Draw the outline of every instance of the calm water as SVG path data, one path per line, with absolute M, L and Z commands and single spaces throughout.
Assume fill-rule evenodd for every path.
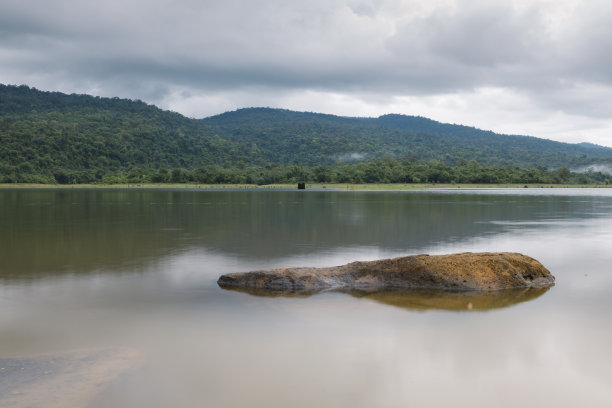
M 131 407 L 469 407 L 500 406 L 611 407 L 612 399 L 612 190 L 515 190 L 411 192 L 156 191 L 64 190 L 0 190 L 0 406 L 25 407 L 44 400 L 48 406 Z M 467 300 L 450 294 L 406 293 L 372 295 L 329 293 L 308 297 L 258 297 L 217 288 L 216 279 L 224 273 L 285 266 L 331 266 L 349 262 L 422 253 L 438 254 L 464 251 L 516 251 L 538 258 L 557 278 L 556 287 L 538 293 L 508 292 L 501 298 L 473 298 L 474 310 L 463 308 Z

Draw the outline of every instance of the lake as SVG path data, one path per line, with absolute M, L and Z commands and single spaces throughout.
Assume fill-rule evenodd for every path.
M 453 190 L 399 192 L 231 190 L 0 189 L 0 406 L 93 407 L 421 407 L 612 406 L 612 189 L 547 189 Z M 330 292 L 307 297 L 262 297 L 220 289 L 215 282 L 220 274 L 286 266 L 333 266 L 350 262 L 425 253 L 439 253 L 498 251 L 520 252 L 538 259 L 556 276 L 556 286 L 537 293 L 513 292 L 465 300 L 450 293 L 402 293 L 374 296 Z

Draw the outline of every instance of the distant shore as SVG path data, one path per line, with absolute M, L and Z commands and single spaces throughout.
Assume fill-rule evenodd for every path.
M 581 184 L 577 185 L 561 184 L 342 184 L 306 183 L 306 190 L 359 191 L 394 191 L 417 190 L 462 189 L 499 189 L 522 188 L 555 188 L 559 189 L 576 188 L 611 188 L 612 185 L 600 184 Z M 151 183 L 137 184 L 34 184 L 9 183 L 0 185 L 0 189 L 131 189 L 197 189 L 208 190 L 241 189 L 273 190 L 278 189 L 297 189 L 297 184 L 274 184 L 266 185 L 244 184 L 171 184 L 167 183 L 155 184 Z

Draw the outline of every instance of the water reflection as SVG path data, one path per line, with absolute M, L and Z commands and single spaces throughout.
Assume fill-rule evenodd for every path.
M 541 296 L 548 291 L 549 287 L 543 288 L 531 288 L 509 289 L 496 291 L 472 292 L 462 292 L 431 290 L 412 290 L 373 292 L 350 292 L 349 294 L 355 297 L 373 300 L 377 302 L 405 309 L 422 311 L 429 310 L 442 310 L 455 311 L 474 310 L 483 311 L 508 307 L 516 304 L 533 300 Z
M 548 291 L 549 287 L 541 288 L 522 288 L 493 291 L 457 291 L 422 289 L 372 290 L 345 290 L 327 291 L 347 294 L 356 298 L 373 300 L 379 303 L 409 310 L 423 311 L 430 310 L 463 311 L 484 311 L 509 307 L 516 304 L 533 300 L 541 296 Z M 226 290 L 247 293 L 254 296 L 263 297 L 306 298 L 322 292 L 302 293 L 281 293 L 262 289 L 224 288 Z
M 82 274 L 110 268 L 123 271 L 146 270 L 168 256 L 197 248 L 234 257 L 260 261 L 332 251 L 336 248 L 375 247 L 397 252 L 418 253 L 421 249 L 458 242 L 471 237 L 488 237 L 519 228 L 552 228 L 561 220 L 579 220 L 610 215 L 612 197 L 602 196 L 590 197 L 526 195 L 505 195 L 481 193 L 376 192 L 213 191 L 103 190 L 0 190 L 0 256 L 0 279 L 34 279 L 44 276 L 69 273 Z
M 23 402 L 21 406 L 107 407 L 329 407 L 452 407 L 497 406 L 611 407 L 612 403 L 611 345 L 612 265 L 612 196 L 588 191 L 552 196 L 529 192 L 358 193 L 111 191 L 0 191 L 0 369 L 0 405 L 13 406 L 14 390 L 1 387 L 22 382 L 23 362 L 56 376 L 58 367 L 35 356 L 73 356 L 81 350 L 134 350 L 138 356 L 102 354 L 82 365 L 73 365 L 74 358 L 62 360 L 77 377 L 59 385 L 54 379 L 45 390 L 28 388 L 42 403 Z M 221 290 L 215 282 L 222 273 L 290 266 L 325 266 L 418 253 L 445 253 L 504 249 L 526 253 L 540 261 L 558 277 L 554 290 L 498 292 L 495 299 L 464 293 L 328 293 L 306 298 L 268 298 Z M 100 392 L 90 403 L 70 403 L 84 384 Z M 488 313 L 458 313 L 453 310 L 467 310 L 468 305 Z M 54 399 L 59 392 L 69 403 Z
M 0 406 L 7 407 L 84 407 L 96 396 L 100 389 L 116 381 L 121 374 L 136 369 L 141 361 L 138 351 L 123 348 L 121 349 L 96 349 L 73 351 L 69 353 L 63 353 L 24 358 L 0 358 Z

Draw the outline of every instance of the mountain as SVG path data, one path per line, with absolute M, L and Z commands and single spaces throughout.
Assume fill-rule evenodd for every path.
M 515 135 L 505 135 L 461 125 L 441 123 L 427 118 L 393 114 L 382 116 L 375 120 L 387 127 L 411 131 L 417 131 L 442 135 L 449 137 L 456 143 L 475 147 L 479 146 L 488 148 L 493 155 L 495 151 L 501 157 L 509 154 L 508 149 L 514 150 L 513 161 L 520 160 L 516 154 L 539 152 L 543 154 L 560 153 L 576 158 L 593 157 L 610 158 L 611 148 L 588 143 L 569 144 L 531 136 Z
M 203 119 L 203 122 L 215 126 L 215 132 L 229 140 L 255 145 L 265 151 L 267 160 L 289 163 L 298 162 L 309 164 L 330 163 L 353 158 L 370 159 L 386 155 L 422 160 L 436 159 L 449 164 L 455 164 L 464 159 L 475 160 L 485 165 L 557 168 L 563 166 L 573 166 L 600 160 L 612 160 L 612 149 L 590 144 L 569 144 L 528 136 L 504 135 L 460 125 L 445 124 L 421 117 L 392 114 L 373 118 L 356 118 L 265 108 L 247 108 Z
M 37 182 L 93 182 L 113 174 L 123 174 L 137 180 L 139 174 L 165 174 L 173 169 L 246 168 L 299 164 L 308 166 L 331 165 L 383 158 L 424 162 L 434 159 L 451 166 L 473 160 L 485 166 L 511 166 L 547 168 L 572 167 L 612 163 L 612 149 L 587 143 L 570 144 L 523 136 L 502 135 L 465 126 L 446 124 L 420 117 L 400 115 L 385 115 L 378 118 L 357 118 L 266 108 L 246 108 L 199 120 L 187 118 L 175 112 L 165 111 L 141 101 L 42 91 L 24 86 L 0 85 L 0 182 L 22 181 Z
M 0 174 L 34 174 L 50 178 L 62 177 L 62 173 L 69 172 L 80 181 L 90 181 L 110 172 L 125 171 L 134 168 L 192 168 L 209 164 L 227 164 L 236 159 L 249 159 L 249 155 L 241 156 L 239 145 L 214 135 L 209 128 L 194 120 L 173 112 L 165 111 L 142 102 L 116 98 L 102 98 L 85 95 L 68 95 L 57 92 L 44 92 L 24 86 L 17 87 L 0 85 Z

